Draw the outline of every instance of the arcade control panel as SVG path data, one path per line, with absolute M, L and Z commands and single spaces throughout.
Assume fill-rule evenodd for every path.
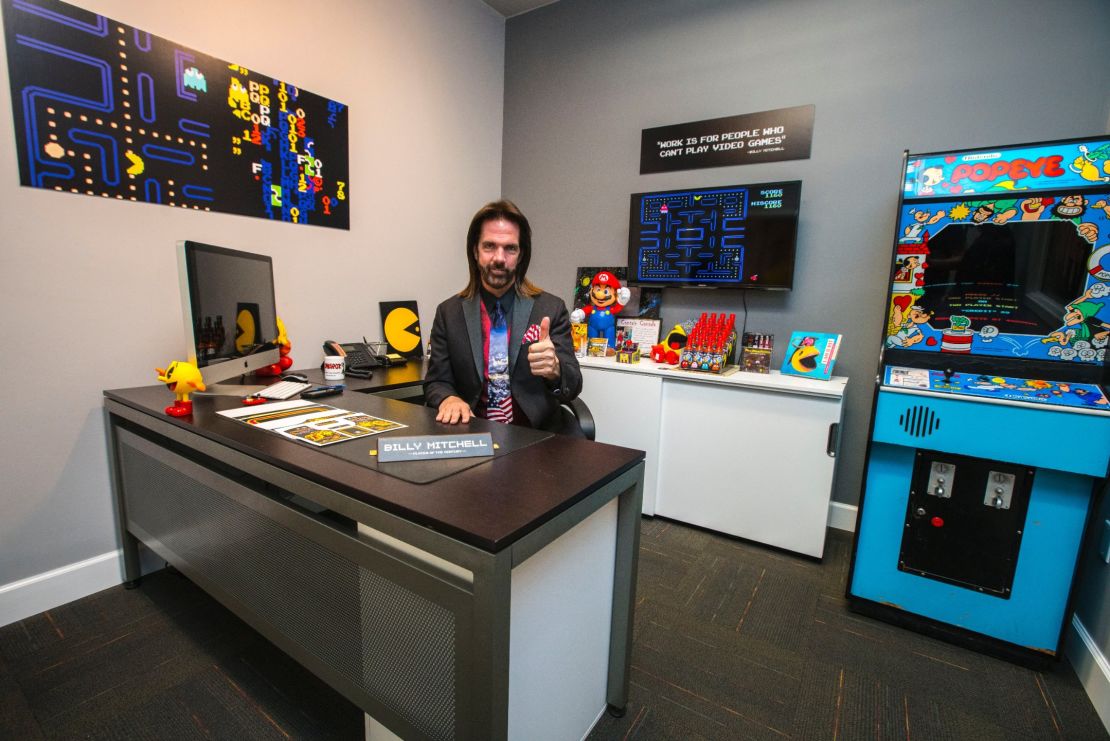
M 1059 382 L 982 374 L 962 373 L 895 366 L 887 366 L 883 385 L 895 388 L 914 389 L 971 397 L 1032 403 L 1074 408 L 1091 408 L 1110 411 L 1110 401 L 1100 387 L 1092 384 Z
M 907 509 L 898 561 L 898 570 L 952 584 L 1005 599 L 1010 597 L 1035 472 L 1027 467 L 936 451 L 916 450 Z

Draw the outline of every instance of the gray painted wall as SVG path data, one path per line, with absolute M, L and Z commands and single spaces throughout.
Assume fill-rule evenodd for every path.
M 0 54 L 0 211 L 4 234 L 0 250 L 0 379 L 0 586 L 117 549 L 110 496 L 101 407 L 101 389 L 155 384 L 154 368 L 185 355 L 174 244 L 189 239 L 273 255 L 279 313 L 286 322 L 298 368 L 321 363 L 321 340 L 380 336 L 379 300 L 416 299 L 429 322 L 436 303 L 465 282 L 464 230 L 476 207 L 500 193 L 505 19 L 478 0 L 445 3 L 438 0 L 342 0 L 314 13 L 295 0 L 242 0 L 233 5 L 209 0 L 187 4 L 125 0 L 77 0 L 76 4 L 207 53 L 286 80 L 350 105 L 351 228 L 349 232 L 22 188 L 18 182 L 6 54 Z
M 844 338 L 835 373 L 850 377 L 835 501 L 857 503 L 884 307 L 903 149 L 931 151 L 1097 134 L 1108 130 L 1110 91 L 1105 78 L 1105 32 L 1110 26 L 1110 4 L 1102 0 L 1064 0 L 1049 7 L 1033 0 L 1002 2 L 870 0 L 564 0 L 507 22 L 503 189 L 531 218 L 537 255 L 558 253 L 558 261 L 535 264 L 530 276 L 569 301 L 576 265 L 626 264 L 629 193 L 672 188 L 792 179 L 804 180 L 795 287 L 791 293 L 750 292 L 748 327 L 776 334 L 775 364 L 781 362 L 782 344 L 794 329 L 842 332 Z M 811 103 L 817 105 L 812 156 L 807 160 L 639 176 L 639 132 L 644 128 Z M 707 310 L 741 313 L 739 292 L 668 290 L 664 297 L 664 327 Z M 1107 586 L 1107 568 L 1087 580 L 1079 612 L 1105 652 L 1110 644 L 1110 609 L 1092 595 Z M 789 450 L 782 452 L 783 475 L 792 475 Z

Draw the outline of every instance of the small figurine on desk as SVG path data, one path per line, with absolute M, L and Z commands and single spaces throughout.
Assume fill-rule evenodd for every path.
M 289 354 L 291 350 L 291 343 L 287 336 L 285 326 L 280 317 L 276 317 L 276 323 L 278 330 L 278 336 L 274 342 L 278 346 L 280 357 L 278 362 L 255 371 L 255 375 L 262 376 L 275 376 L 280 375 L 292 366 L 293 361 Z
M 176 399 L 174 403 L 163 410 L 167 415 L 178 417 L 191 415 L 193 405 L 188 396 L 195 391 L 206 391 L 201 373 L 194 364 L 182 361 L 172 361 L 166 369 L 154 368 L 158 374 L 157 380 L 166 383 L 169 389 L 175 393 Z
M 589 293 L 590 305 L 573 311 L 571 315 L 571 323 L 580 323 L 585 319 L 588 326 L 588 333 L 590 338 L 604 337 L 607 341 L 610 356 L 616 353 L 616 316 L 630 299 L 630 289 L 622 286 L 617 276 L 608 271 L 600 271 L 594 276 Z
M 687 345 L 687 327 L 683 324 L 676 324 L 660 344 L 652 346 L 650 357 L 654 362 L 675 365 L 679 365 L 679 352 Z
M 625 330 L 617 330 L 616 355 L 616 361 L 619 363 L 638 363 L 640 360 L 640 351 L 638 346 L 631 338 L 630 334 L 626 334 Z

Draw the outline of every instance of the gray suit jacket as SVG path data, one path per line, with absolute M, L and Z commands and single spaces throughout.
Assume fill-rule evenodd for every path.
M 569 316 L 564 301 L 545 292 L 535 297 L 515 296 L 509 343 L 509 361 L 511 390 L 515 403 L 524 413 L 533 427 L 544 427 L 556 421 L 559 405 L 576 397 L 581 392 L 582 378 L 571 340 Z M 480 298 L 464 299 L 456 295 L 441 303 L 437 308 L 430 336 L 431 348 L 424 385 L 426 404 L 436 409 L 447 396 L 459 396 L 475 410 L 482 395 L 485 383 Z M 551 319 L 550 335 L 560 364 L 561 376 L 557 384 L 532 374 L 527 358 L 527 347 L 520 342 L 530 325 L 538 325 L 545 316 Z

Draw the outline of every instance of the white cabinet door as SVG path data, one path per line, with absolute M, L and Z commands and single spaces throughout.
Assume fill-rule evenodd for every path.
M 662 437 L 656 510 L 659 515 L 820 558 L 823 553 L 835 460 L 827 454 L 831 425 L 840 421 L 841 399 L 801 395 L 668 379 L 662 390 Z
M 654 516 L 656 495 L 660 437 L 660 405 L 662 381 L 656 376 L 593 368 L 583 366 L 583 390 L 580 396 L 589 407 L 595 421 L 597 441 L 646 451 L 642 513 Z

